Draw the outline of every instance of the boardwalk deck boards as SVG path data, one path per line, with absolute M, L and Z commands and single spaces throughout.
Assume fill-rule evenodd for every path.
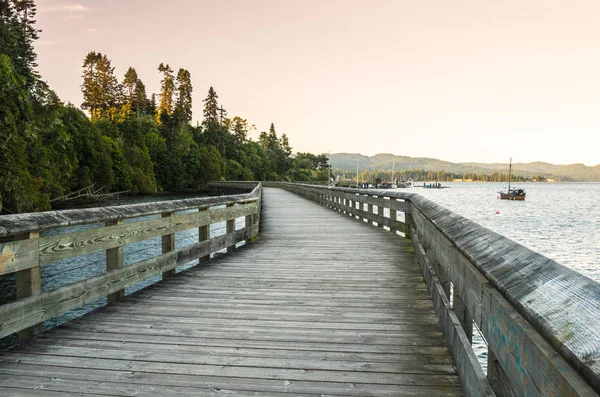
M 442 335 L 410 243 L 382 230 L 357 222 L 283 190 L 264 189 L 260 237 L 256 242 L 163 281 L 111 305 L 41 335 L 35 340 L 0 353 L 0 395 L 29 396 L 109 395 L 166 396 L 234 395 L 239 396 L 460 396 L 463 391 Z

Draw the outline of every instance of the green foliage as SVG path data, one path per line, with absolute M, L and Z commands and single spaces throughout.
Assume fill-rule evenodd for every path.
M 177 75 L 177 98 L 175 108 L 176 115 L 180 123 L 190 123 L 192 119 L 192 92 L 193 90 L 191 82 L 191 76 L 188 70 L 180 68 Z
M 13 212 L 29 211 L 38 208 L 49 209 L 49 196 L 40 191 L 42 180 L 32 175 L 27 158 L 28 140 L 32 138 L 31 127 L 32 107 L 27 94 L 27 79 L 17 73 L 11 59 L 6 54 L 0 54 L 0 166 L 2 171 L 0 175 L 0 196 L 4 209 Z
M 112 120 L 118 120 L 122 118 L 121 109 L 123 102 L 123 95 L 122 88 L 114 74 L 114 67 L 111 66 L 111 62 L 106 55 L 92 51 L 85 57 L 83 65 L 83 80 L 82 89 L 84 100 L 81 108 L 89 110 L 92 119 L 104 118 L 108 118 Z
M 159 70 L 162 74 L 160 100 L 157 107 L 155 93 L 148 99 L 145 87 L 132 66 L 128 68 L 120 84 L 107 55 L 91 51 L 83 61 L 82 108 L 89 112 L 89 118 L 80 109 L 62 103 L 56 94 L 40 81 L 35 71 L 35 56 L 32 43 L 38 35 L 32 24 L 35 8 L 30 0 L 0 0 L 0 211 L 17 212 L 50 209 L 52 200 L 91 186 L 104 192 L 127 191 L 137 194 L 150 194 L 161 190 L 184 191 L 201 189 L 212 180 L 284 180 L 293 178 L 307 180 L 323 178 L 323 166 L 328 160 L 307 153 L 292 157 L 292 150 L 286 135 L 278 136 L 273 123 L 268 133 L 262 133 L 259 143 L 248 139 L 249 121 L 238 116 L 228 119 L 215 90 L 211 86 L 204 102 L 204 119 L 201 126 L 191 127 L 192 86 L 190 73 L 180 67 L 175 80 L 169 65 L 160 64 Z
M 161 91 L 159 95 L 160 99 L 157 111 L 158 119 L 160 123 L 160 116 L 164 113 L 171 115 L 173 111 L 173 98 L 175 86 L 173 75 L 173 71 L 168 64 L 166 66 L 162 63 L 158 66 L 158 71 L 163 74 L 163 78 L 161 81 Z
M 218 110 L 219 108 L 217 98 L 218 100 L 218 96 L 211 85 L 207 96 L 204 100 L 204 127 L 207 128 L 212 124 L 214 125 L 219 123 L 218 116 Z

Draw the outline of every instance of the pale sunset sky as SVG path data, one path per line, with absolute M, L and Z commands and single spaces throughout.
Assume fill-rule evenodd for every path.
M 456 162 L 522 162 L 544 161 L 556 164 L 583 163 L 590 166 L 600 164 L 600 2 L 596 0 L 319 0 L 38 0 L 37 27 L 43 30 L 36 45 L 40 73 L 63 100 L 80 106 L 83 98 L 80 90 L 83 59 L 90 50 L 108 55 L 120 80 L 129 66 L 135 67 L 149 94 L 159 92 L 160 77 L 157 67 L 163 61 L 176 71 L 181 67 L 190 71 L 194 88 L 194 123 L 202 118 L 202 101 L 212 84 L 230 116 L 239 115 L 258 127 L 250 136 L 255 137 L 274 121 L 278 133 L 287 133 L 294 151 L 376 154 L 381 153 L 434 158 Z

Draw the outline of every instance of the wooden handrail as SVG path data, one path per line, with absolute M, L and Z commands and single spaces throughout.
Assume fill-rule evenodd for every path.
M 168 276 L 174 274 L 176 267 L 196 259 L 209 257 L 211 253 L 227 248 L 231 250 L 236 243 L 250 239 L 258 233 L 261 195 L 261 183 L 246 186 L 253 192 L 236 195 L 179 200 L 79 210 L 57 211 L 4 216 L 0 218 L 0 229 L 4 236 L 14 236 L 14 240 L 0 244 L 0 275 L 17 273 L 17 301 L 0 306 L 0 338 L 19 331 L 21 340 L 27 340 L 40 331 L 42 322 L 60 315 L 72 309 L 108 296 L 109 303 L 123 298 L 125 288 L 157 275 Z M 107 270 L 105 274 L 40 294 L 40 266 L 49 266 L 59 260 L 85 255 L 105 250 Z M 162 236 L 162 254 L 124 267 L 123 250 L 124 245 Z M 174 233 L 194 228 L 201 230 L 198 242 L 179 248 L 174 246 Z M 100 224 L 92 229 L 39 236 L 39 231 L 84 224 Z M 207 232 L 210 225 L 219 222 L 226 222 L 228 226 L 226 234 L 211 239 Z M 237 218 L 245 219 L 245 228 L 236 231 L 234 225 Z M 149 219 L 130 219 L 162 214 L 161 218 Z M 186 211 L 194 208 L 198 212 L 175 215 L 177 211 Z M 132 221 L 123 223 L 124 218 Z M 25 224 L 18 224 L 21 219 Z
M 252 192 L 237 195 L 205 197 L 124 205 L 82 209 L 62 210 L 6 215 L 0 216 L 0 237 L 12 236 L 32 232 L 39 232 L 47 230 L 84 224 L 101 223 L 109 221 L 160 214 L 166 212 L 174 212 L 235 203 L 239 204 L 256 201 L 260 194 L 260 182 L 251 182 Z
M 331 188 L 303 184 L 271 183 L 263 185 L 284 188 L 366 222 L 387 226 L 394 232 L 398 230 L 411 237 L 443 327 L 453 321 L 459 322 L 467 342 L 471 339 L 473 320 L 489 344 L 488 379 L 497 395 L 595 395 L 600 389 L 600 284 L 497 233 L 493 232 L 414 193 L 371 189 Z M 388 208 L 395 217 L 383 217 L 380 211 L 374 211 L 373 206 Z M 457 358 L 458 366 L 474 356 L 465 355 Z M 397 212 L 405 212 L 404 223 L 397 219 Z M 482 373 L 473 373 L 476 379 Z

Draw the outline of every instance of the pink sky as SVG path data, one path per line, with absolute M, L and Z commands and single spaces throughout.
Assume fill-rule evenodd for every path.
M 267 0 L 79 0 L 38 0 L 38 28 L 43 30 L 36 46 L 40 73 L 62 99 L 78 106 L 83 102 L 80 89 L 83 58 L 91 50 L 108 54 L 120 79 L 130 65 L 136 68 L 149 93 L 158 92 L 160 77 L 156 67 L 162 62 L 190 70 L 194 90 L 194 121 L 202 117 L 202 100 L 212 84 L 230 116 L 238 115 L 255 124 L 260 132 L 274 122 L 278 133 L 287 133 L 295 151 L 330 152 L 390 153 L 416 157 L 430 157 L 459 162 L 522 162 L 545 161 L 557 164 L 584 163 L 592 166 L 600 163 L 600 3 L 596 0 L 454 0 L 391 1 Z

